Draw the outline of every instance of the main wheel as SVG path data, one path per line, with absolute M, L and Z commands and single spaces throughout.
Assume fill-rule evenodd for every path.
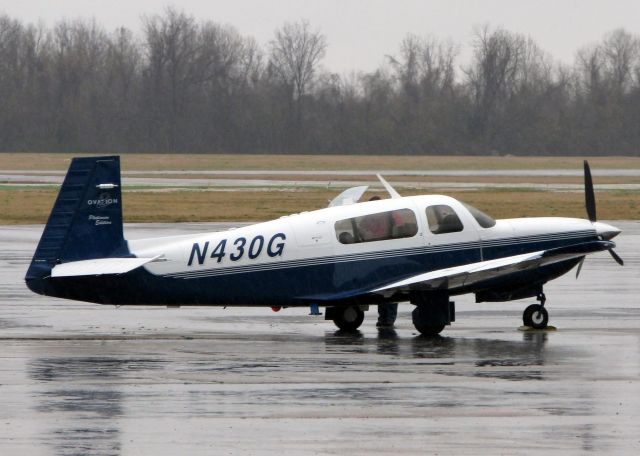
M 361 325 L 364 319 L 364 311 L 358 307 L 350 306 L 349 307 L 345 307 L 343 311 L 339 313 L 333 320 L 335 324 L 340 330 L 352 332 L 357 330 Z
M 538 304 L 532 304 L 527 307 L 523 313 L 523 321 L 524 325 L 536 329 L 543 329 L 547 327 L 549 317 L 546 308 Z
M 424 336 L 435 336 L 441 333 L 446 325 L 429 326 L 429 325 L 416 324 L 414 323 L 415 328 Z
M 440 325 L 430 322 L 427 315 L 423 315 L 426 309 L 422 308 L 421 306 L 417 306 L 412 312 L 412 318 L 414 326 L 422 335 L 427 336 L 434 336 L 438 334 L 444 330 L 445 325 L 440 324 Z

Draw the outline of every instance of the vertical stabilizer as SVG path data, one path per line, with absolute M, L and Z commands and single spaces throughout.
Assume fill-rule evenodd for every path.
M 123 235 L 120 166 L 118 155 L 107 157 L 90 157 L 74 158 L 67 173 L 27 273 L 26 280 L 39 279 L 49 276 L 52 267 L 59 263 L 115 256 L 122 256 L 128 254 Z

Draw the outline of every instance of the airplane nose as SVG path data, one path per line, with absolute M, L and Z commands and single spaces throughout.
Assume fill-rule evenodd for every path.
M 603 237 L 601 238 L 608 241 L 612 239 L 622 232 L 621 230 L 611 225 L 605 223 L 599 222 L 594 222 L 593 225 L 595 229 L 598 236 Z

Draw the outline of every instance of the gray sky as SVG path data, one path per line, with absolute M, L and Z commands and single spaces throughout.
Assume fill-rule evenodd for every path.
M 123 25 L 136 31 L 140 30 L 140 17 L 161 12 L 165 6 L 173 4 L 198 18 L 235 26 L 244 35 L 251 35 L 263 44 L 270 40 L 274 29 L 286 21 L 306 19 L 327 36 L 329 47 L 323 64 L 327 69 L 341 73 L 353 70 L 374 70 L 384 59 L 384 55 L 396 53 L 400 41 L 408 33 L 448 38 L 461 45 L 462 58 L 466 58 L 474 26 L 487 23 L 531 36 L 544 49 L 561 61 L 572 63 L 576 50 L 581 46 L 600 40 L 605 33 L 619 27 L 640 35 L 640 0 L 362 0 L 182 0 L 174 2 L 159 0 L 0 0 L 0 12 L 30 22 L 43 21 L 49 25 L 62 18 L 95 18 L 109 30 Z

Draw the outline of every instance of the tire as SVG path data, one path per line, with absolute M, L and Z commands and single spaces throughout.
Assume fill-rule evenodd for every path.
M 547 327 L 549 318 L 547 310 L 542 306 L 538 304 L 533 304 L 528 306 L 523 313 L 523 321 L 524 325 L 534 329 L 544 329 Z
M 433 326 L 431 326 L 419 324 L 414 323 L 415 328 L 424 336 L 436 336 L 440 334 L 443 330 L 445 327 L 445 325 Z
M 524 326 L 531 327 L 532 325 L 532 317 L 533 313 L 539 306 L 539 304 L 530 304 L 523 312 L 523 322 Z
M 425 316 L 420 313 L 425 311 L 425 309 L 418 306 L 412 311 L 412 320 L 415 328 L 424 336 L 435 336 L 441 333 L 446 325 L 443 324 L 434 324 L 425 319 Z
M 349 307 L 345 307 L 342 311 L 337 317 L 333 319 L 334 324 L 341 330 L 350 332 L 354 332 L 360 327 L 364 320 L 364 311 L 358 307 L 350 306 Z

